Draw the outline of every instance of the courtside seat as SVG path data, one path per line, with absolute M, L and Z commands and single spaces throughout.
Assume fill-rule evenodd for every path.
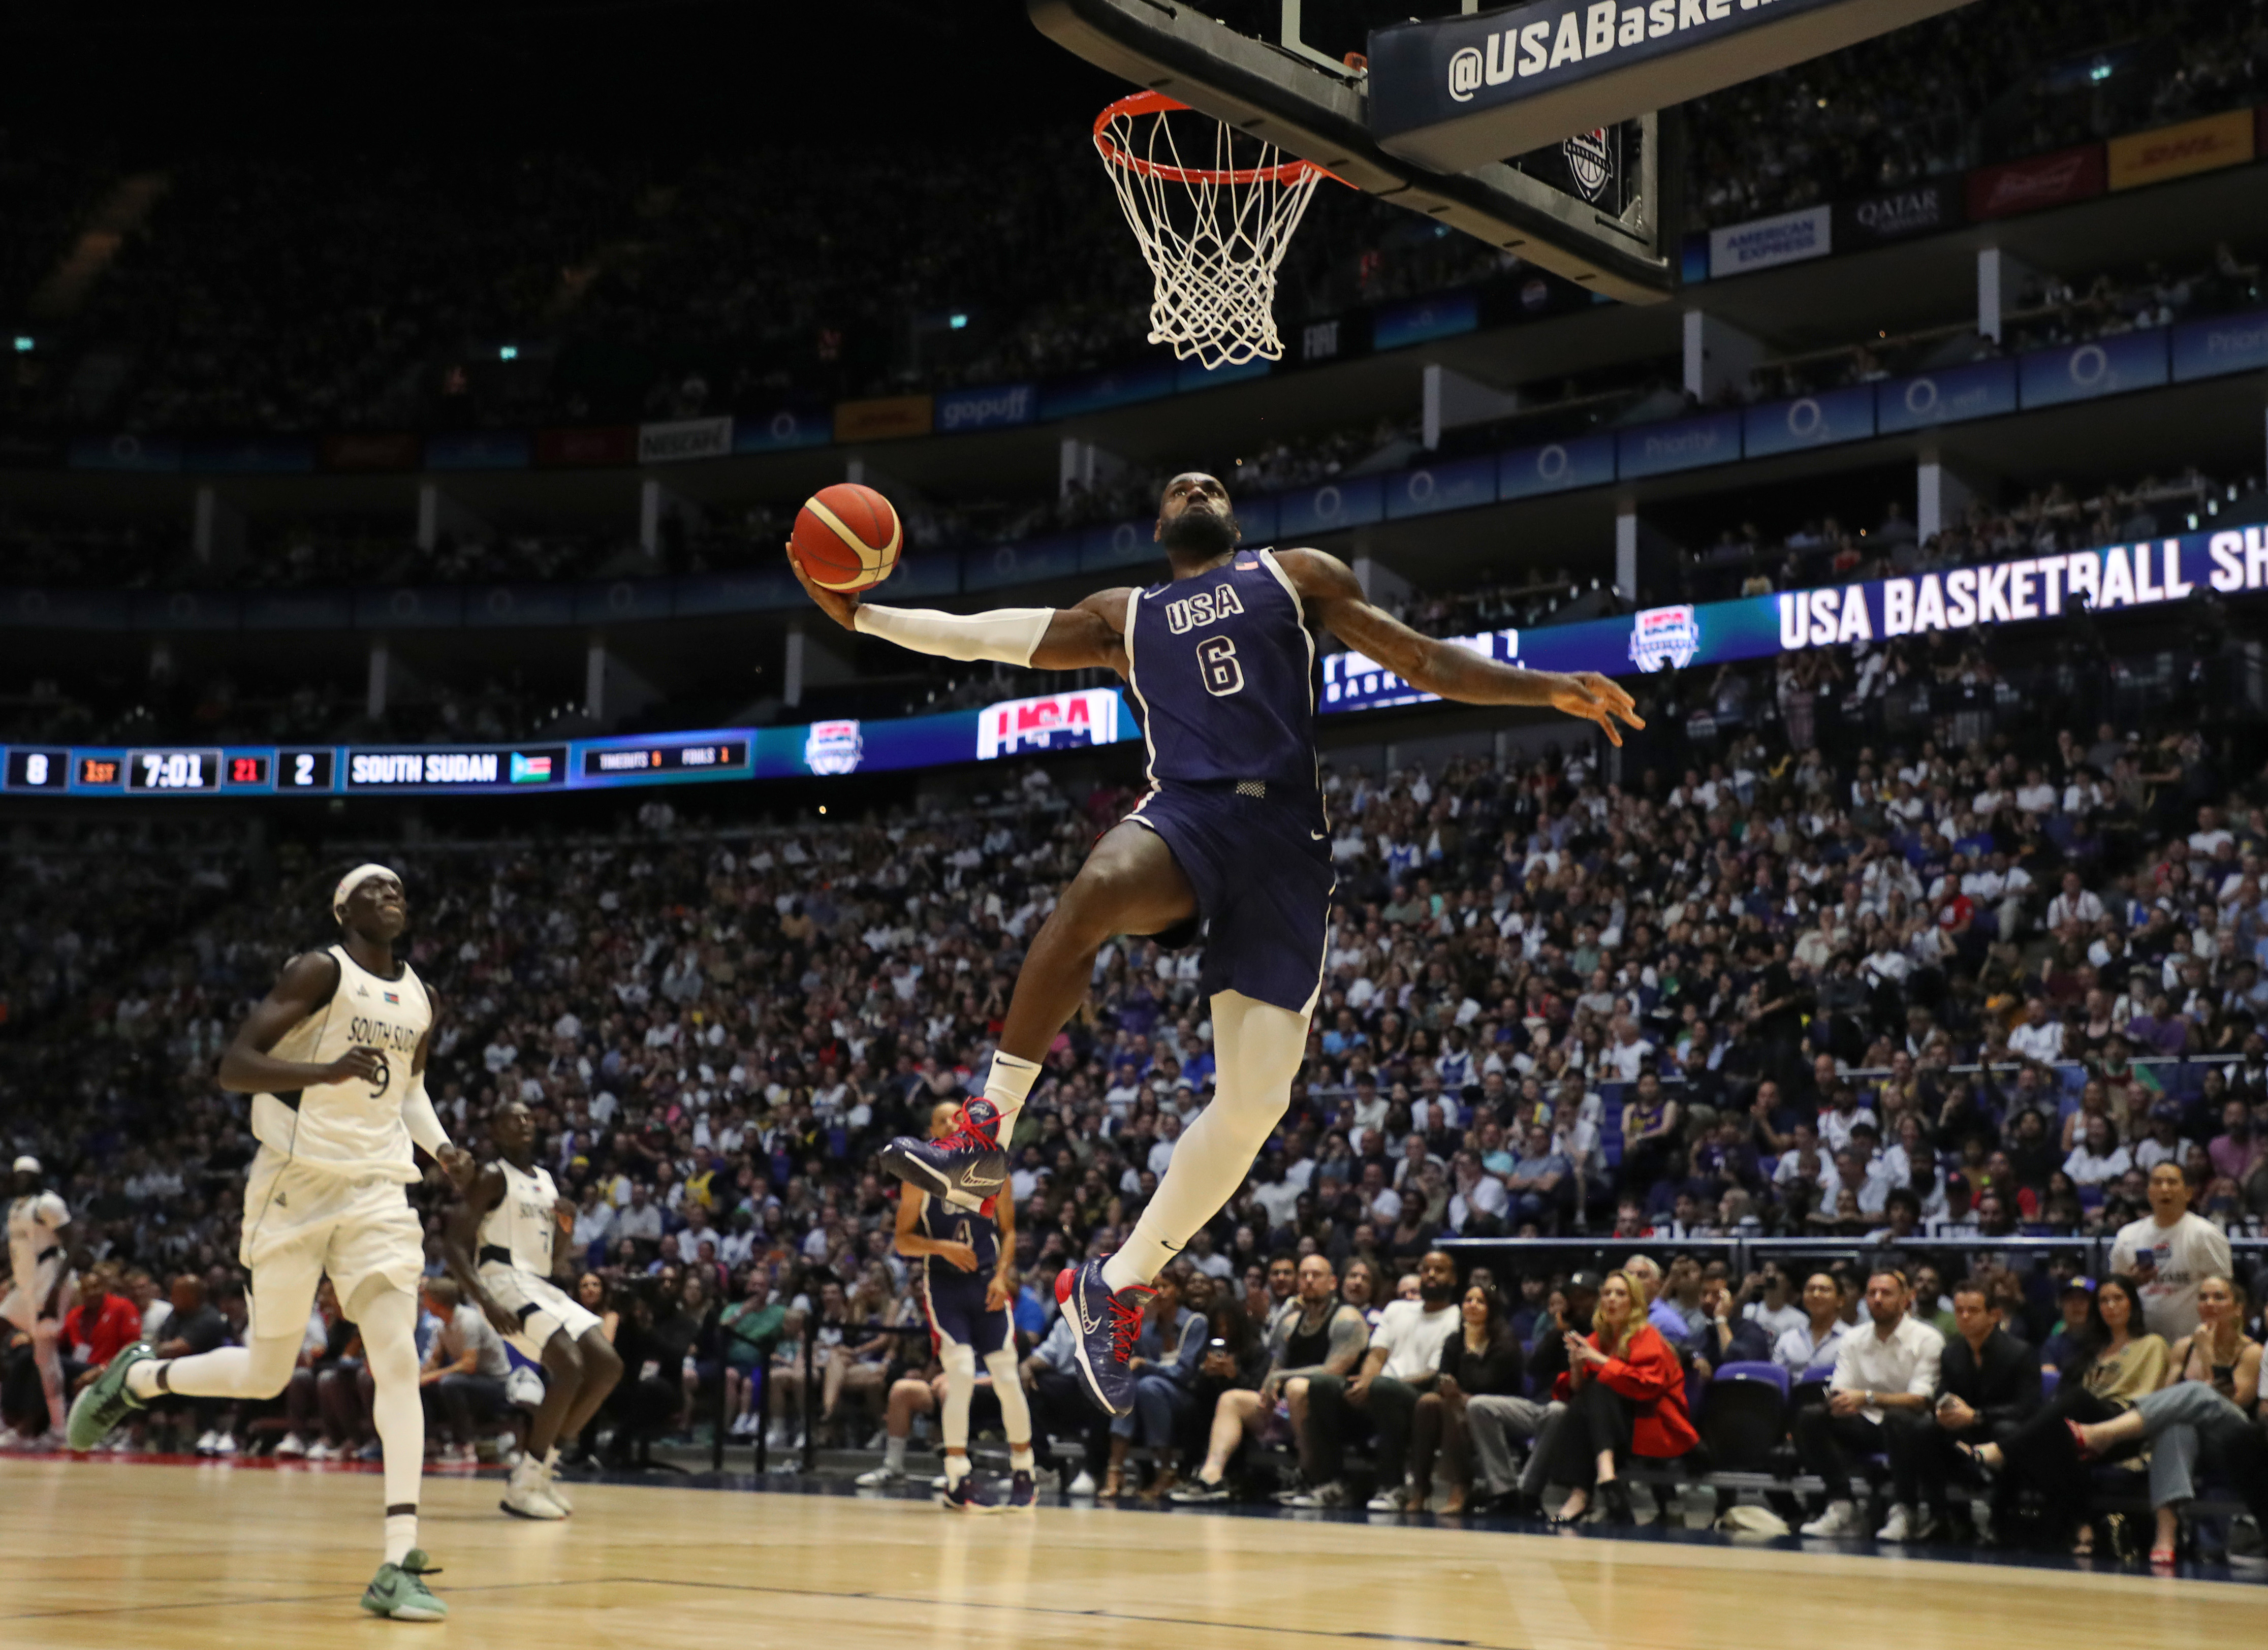
M 1791 1382 L 1786 1371 L 1771 1363 L 1742 1361 L 1719 1367 L 1704 1391 L 1697 1415 L 1697 1430 L 1715 1469 L 1725 1471 L 1769 1471 L 1787 1431 Z

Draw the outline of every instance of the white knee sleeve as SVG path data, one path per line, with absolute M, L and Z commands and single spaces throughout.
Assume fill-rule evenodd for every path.
M 415 1337 L 417 1312 L 416 1298 L 405 1291 L 386 1289 L 364 1291 L 357 1322 L 373 1386 L 372 1420 L 383 1450 L 386 1503 L 389 1508 L 417 1504 L 424 1451 L 424 1414 L 418 1382 L 418 1359 Z
M 1031 1433 L 1029 1410 L 1012 1347 L 1005 1346 L 987 1355 L 983 1360 L 999 1404 L 1007 1440 L 1012 1445 L 1028 1442 Z
M 1287 1109 L 1290 1088 L 1303 1062 L 1314 999 L 1304 1012 L 1282 1009 L 1233 991 L 1222 991 L 1211 999 L 1217 1064 L 1215 1096 L 1181 1138 L 1156 1194 L 1123 1249 L 1105 1265 L 1105 1280 L 1114 1288 L 1148 1283 L 1197 1229 L 1217 1214 L 1247 1179 L 1254 1160 Z
M 939 1355 L 947 1382 L 940 1425 L 946 1447 L 965 1450 L 968 1442 L 970 1406 L 976 1381 L 976 1357 L 972 1347 L 958 1343 L 946 1345 Z

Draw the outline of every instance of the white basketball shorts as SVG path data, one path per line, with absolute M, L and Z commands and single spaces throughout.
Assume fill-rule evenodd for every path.
M 361 1289 L 373 1278 L 404 1292 L 416 1292 L 424 1271 L 423 1228 L 408 1202 L 405 1182 L 386 1175 L 341 1175 L 263 1148 L 256 1154 L 246 1188 L 239 1260 L 250 1273 L 247 1334 L 258 1338 L 304 1334 L 320 1278 L 328 1274 L 342 1309 L 351 1312 Z
M 564 1330 L 571 1341 L 578 1341 L 587 1330 L 598 1325 L 600 1319 L 551 1282 L 524 1270 L 491 1262 L 479 1267 L 479 1279 L 493 1299 L 519 1319 L 519 1330 L 506 1337 L 521 1353 L 541 1364 L 544 1349 L 556 1334 Z

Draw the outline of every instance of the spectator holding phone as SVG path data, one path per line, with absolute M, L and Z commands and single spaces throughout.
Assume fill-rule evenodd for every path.
M 2152 1213 L 2121 1228 L 2114 1241 L 2110 1263 L 2112 1272 L 2132 1278 L 2139 1286 L 2146 1330 L 2169 1341 L 2192 1334 L 2198 1326 L 2198 1288 L 2204 1277 L 2231 1275 L 2231 1252 L 2228 1236 L 2211 1222 L 2190 1210 L 2191 1189 L 2183 1168 L 2167 1160 L 2150 1170 L 2147 1192 Z
M 1546 1470 L 1551 1477 L 1577 1486 L 1553 1521 L 1564 1524 L 1578 1521 L 1587 1510 L 1595 1486 L 1608 1523 L 1626 1525 L 1635 1521 L 1627 1490 L 1618 1476 L 1621 1464 L 1633 1454 L 1655 1460 L 1683 1456 L 1699 1440 L 1684 1409 L 1683 1369 L 1674 1349 L 1645 1315 L 1644 1290 L 1624 1271 L 1609 1273 L 1601 1285 L 1593 1333 L 1587 1337 L 1568 1331 L 1564 1342 L 1570 1366 L 1554 1391 L 1568 1406 L 1566 1421 L 1555 1436 L 1555 1458 Z
M 1896 1502 L 1877 1539 L 1888 1542 L 1922 1541 L 1938 1532 L 1940 1520 L 1948 1517 L 1948 1473 L 1962 1442 L 1983 1442 L 2005 1434 L 2040 1409 L 2042 1387 L 2038 1354 L 2003 1328 L 2003 1315 L 1983 1278 L 1970 1278 L 1955 1287 L 1953 1297 L 1957 1334 L 1946 1343 L 1933 1406 L 1922 1412 L 1893 1411 L 1885 1430 Z

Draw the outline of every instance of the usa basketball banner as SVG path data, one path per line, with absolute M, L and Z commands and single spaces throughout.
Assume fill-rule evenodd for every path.
M 1538 150 L 1843 48 L 1964 4 L 1967 0 L 1535 0 L 1534 4 L 1476 14 L 1404 23 L 1369 33 L 1369 126 L 1381 150 L 1440 173 L 1462 173 L 1506 156 Z
M 2268 529 L 2255 526 L 1758 597 L 1646 609 L 1632 615 L 1522 630 L 1501 630 L 1450 639 L 1498 661 L 1548 671 L 1596 671 L 1619 676 L 1706 667 L 1778 654 L 2003 624 L 2056 621 L 2083 611 L 2101 615 L 2268 592 Z M 1333 713 L 1426 703 L 1433 698 L 1359 654 L 1344 653 L 1324 659 L 1320 711 Z

